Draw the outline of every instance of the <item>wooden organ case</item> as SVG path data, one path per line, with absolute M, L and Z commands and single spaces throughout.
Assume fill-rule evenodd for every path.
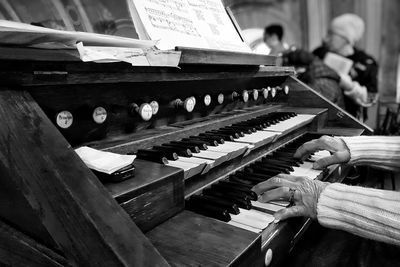
M 272 257 L 271 266 L 278 266 L 307 227 L 309 221 L 301 218 L 271 224 L 259 233 L 242 229 L 215 218 L 185 208 L 185 201 L 266 156 L 273 157 L 276 150 L 309 132 L 321 134 L 354 135 L 372 132 L 369 128 L 363 125 L 297 79 L 293 68 L 274 66 L 275 58 L 250 54 L 177 48 L 182 54 L 180 68 L 146 67 L 134 67 L 124 63 L 97 64 L 80 62 L 74 52 L 8 48 L 1 49 L 0 128 L 1 145 L 0 154 L 0 263 L 12 266 L 263 266 L 267 250 Z M 269 136 L 241 143 L 237 149 L 200 163 L 189 163 L 178 169 L 172 149 L 165 149 L 163 158 L 154 154 L 154 148 L 175 141 L 180 154 L 195 148 L 190 140 L 200 147 L 202 140 L 209 145 L 206 153 L 213 144 L 207 137 L 234 143 L 232 129 L 247 136 L 262 131 L 257 128 L 247 133 L 248 122 L 259 121 L 268 114 L 312 115 Z M 123 181 L 102 183 L 84 164 L 73 149 L 82 145 L 122 154 L 135 153 L 135 177 Z M 332 167 L 319 178 L 331 181 L 340 181 L 346 174 L 347 166 Z

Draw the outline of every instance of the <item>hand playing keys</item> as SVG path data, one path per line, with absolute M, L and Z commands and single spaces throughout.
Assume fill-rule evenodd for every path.
M 277 211 L 274 215 L 276 221 L 283 220 L 292 217 L 303 216 L 315 219 L 317 215 L 317 205 L 319 197 L 321 193 L 329 183 L 316 180 L 312 180 L 306 177 L 302 177 L 283 174 L 280 174 L 274 177 L 256 185 L 252 189 L 259 197 L 258 201 L 265 202 L 282 199 L 287 200 L 292 204 L 288 207 Z M 350 152 L 343 140 L 335 137 L 322 136 L 321 138 L 310 141 L 304 144 L 298 149 L 294 155 L 295 157 L 303 159 L 307 157 L 312 153 L 322 150 L 328 150 L 332 155 L 322 158 L 316 161 L 313 166 L 314 169 L 322 169 L 333 164 L 348 162 L 350 159 Z

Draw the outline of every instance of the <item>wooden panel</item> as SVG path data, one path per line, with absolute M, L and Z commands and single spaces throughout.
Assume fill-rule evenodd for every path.
M 265 65 L 276 66 L 276 57 L 274 56 L 263 55 L 250 53 L 242 53 L 236 52 L 222 51 L 207 49 L 198 49 L 183 47 L 176 47 L 176 51 L 182 51 L 181 57 L 180 64 L 197 64 L 195 65 L 203 64 L 214 65 L 218 64 L 225 65 Z
M 147 233 L 148 238 L 152 241 L 155 246 L 172 266 L 262 266 L 262 260 L 260 256 L 261 246 L 261 239 L 257 234 L 244 230 L 210 218 L 199 215 L 189 211 L 184 211 Z
M 397 69 L 400 52 L 400 36 L 396 33 L 400 32 L 400 19 L 398 15 L 400 8 L 400 2 L 397 0 L 388 0 L 382 2 L 383 7 L 382 26 L 380 32 L 381 36 L 380 57 L 379 82 L 379 91 L 381 95 L 381 101 L 391 103 L 395 102 L 397 82 L 397 75 L 398 69 Z
M 4 222 L 0 220 L 0 266 L 19 266 L 42 267 L 53 267 L 70 266 L 66 259 L 22 233 L 16 230 Z
M 122 209 L 92 173 L 84 164 L 61 135 L 54 127 L 27 92 L 22 92 L 2 90 L 0 94 L 0 116 L 4 122 L 0 128 L 0 163 L 1 183 L 5 181 L 14 185 L 52 237 L 59 245 L 67 258 L 77 264 L 84 266 L 167 266 L 165 261 Z
M 137 159 L 134 161 L 135 169 L 135 177 L 118 183 L 109 183 L 104 185 L 131 217 L 138 227 L 143 231 L 147 231 L 151 229 L 155 226 L 173 216 L 184 208 L 184 193 L 183 170 L 147 161 Z
M 366 133 L 372 133 L 373 131 L 371 128 L 364 124 L 359 121 L 342 109 L 328 100 L 323 96 L 306 85 L 297 79 L 293 77 L 288 77 L 287 83 L 291 89 L 289 94 L 288 101 L 289 106 L 300 107 L 311 107 L 328 108 L 328 118 L 325 126 L 339 126 L 355 128 L 364 128 L 366 131 Z
M 294 69 L 291 67 L 256 66 L 237 68 L 218 67 L 212 68 L 207 65 L 197 67 L 197 72 L 193 67 L 171 68 L 143 67 L 133 67 L 125 63 L 110 63 L 106 64 L 88 63 L 76 63 L 72 65 L 54 64 L 50 65 L 32 64 L 28 62 L 17 64 L 5 60 L 0 67 L 0 76 L 3 85 L 23 85 L 27 86 L 44 85 L 96 84 L 114 83 L 115 84 L 127 82 L 131 83 L 148 82 L 194 81 L 232 79 L 248 79 L 252 78 L 286 76 L 294 73 Z M 9 74 L 14 71 L 13 75 Z

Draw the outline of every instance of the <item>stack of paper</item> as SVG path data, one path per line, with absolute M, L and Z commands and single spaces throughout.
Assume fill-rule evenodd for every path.
M 106 152 L 98 150 L 85 146 L 75 149 L 75 151 L 89 168 L 104 173 L 111 174 L 133 163 L 133 162 L 136 157 L 135 155 L 123 155 L 110 152 Z

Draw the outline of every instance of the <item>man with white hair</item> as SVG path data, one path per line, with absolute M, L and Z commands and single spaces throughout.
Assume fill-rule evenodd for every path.
M 361 107 L 368 105 L 368 94 L 373 95 L 377 93 L 377 78 L 378 66 L 374 58 L 363 51 L 355 47 L 356 42 L 360 40 L 364 32 L 365 26 L 363 21 L 358 15 L 347 13 L 349 14 L 343 14 L 333 19 L 328 30 L 328 34 L 324 40 L 322 46 L 312 52 L 320 58 L 324 59 L 327 53 L 331 52 L 347 58 L 354 62 L 349 74 L 341 74 L 341 84 L 345 97 L 345 109 L 351 114 L 356 117 L 360 116 Z M 366 110 L 364 110 L 364 119 L 366 119 Z

